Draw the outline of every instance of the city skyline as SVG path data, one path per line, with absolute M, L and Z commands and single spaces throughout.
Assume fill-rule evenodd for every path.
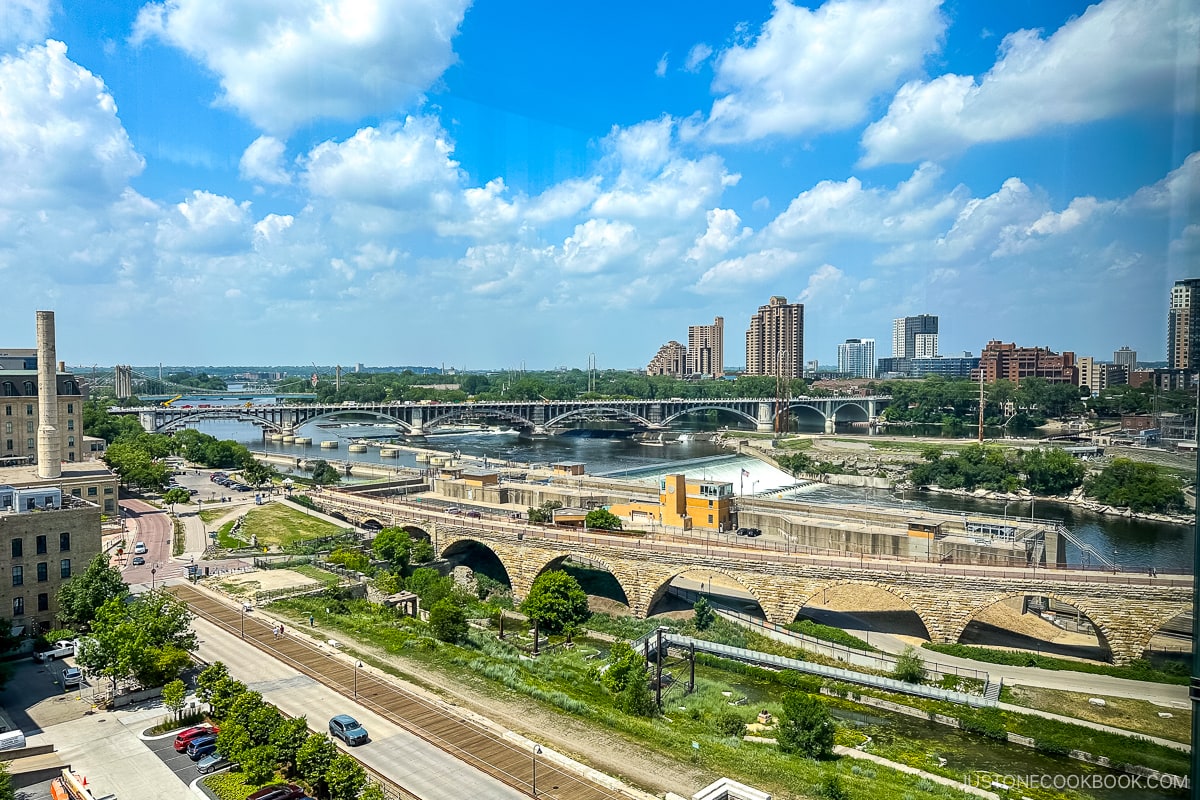
M 804 348 L 825 363 L 849 336 L 888 341 L 894 319 L 924 313 L 942 318 L 941 352 L 979 352 L 992 339 L 1104 359 L 1126 344 L 1145 361 L 1165 361 L 1170 287 L 1200 263 L 1200 155 L 1196 138 L 1200 8 L 1150 0 L 972 6 L 896 0 L 703 4 L 685 15 L 670 6 L 589 9 L 532 4 L 515 16 L 494 2 L 365 8 L 344 2 L 249 8 L 219 0 L 96 6 L 77 0 L 0 0 L 0 167 L 10 187 L 0 202 L 0 275 L 10 313 L 0 320 L 0 345 L 29 346 L 25 320 L 36 308 L 57 310 L 60 350 L 70 363 L 441 364 L 467 370 L 569 365 L 636 368 L 699 320 L 727 320 L 727 367 L 741 359 L 737 335 L 770 295 L 804 305 Z

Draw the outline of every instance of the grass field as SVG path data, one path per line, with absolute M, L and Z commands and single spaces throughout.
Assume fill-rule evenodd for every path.
M 342 528 L 310 515 L 301 510 L 279 503 L 272 503 L 262 506 L 256 506 L 246 513 L 239 536 L 247 540 L 256 535 L 259 546 L 276 545 L 285 546 L 300 540 L 338 535 L 344 532 Z
M 1100 696 L 1106 703 L 1102 707 L 1089 703 L 1089 699 L 1098 695 L 1018 685 L 1006 688 L 1006 700 L 1014 704 L 1051 712 L 1185 743 L 1190 741 L 1191 714 L 1189 709 L 1165 708 L 1143 700 L 1127 698 Z M 1160 712 L 1173 715 L 1168 718 L 1159 717 Z

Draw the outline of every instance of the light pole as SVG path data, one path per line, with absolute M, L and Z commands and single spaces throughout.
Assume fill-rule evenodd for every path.
M 353 686 L 354 698 L 357 699 L 357 677 L 358 671 L 363 665 L 361 661 L 356 660 L 354 666 L 354 682 Z
M 157 569 L 157 564 L 151 568 L 152 582 L 152 586 L 151 588 L 153 593 L 155 587 L 155 577 Z
M 246 607 L 244 603 L 240 603 L 240 637 L 244 639 L 244 618 Z
M 537 797 L 536 776 L 537 756 L 542 753 L 542 751 L 539 745 L 535 745 L 533 749 L 533 759 L 532 763 L 533 767 L 532 782 L 532 796 Z

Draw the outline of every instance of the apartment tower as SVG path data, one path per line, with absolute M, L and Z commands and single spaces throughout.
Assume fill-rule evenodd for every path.
M 934 358 L 938 356 L 938 334 L 939 316 L 923 314 L 895 319 L 893 325 L 893 358 Z
M 1173 370 L 1194 369 L 1200 365 L 1200 279 L 1192 278 L 1174 282 L 1170 296 L 1170 304 L 1168 314 L 1168 340 L 1167 344 L 1168 368 Z
M 712 325 L 689 326 L 687 357 L 687 372 L 689 376 L 699 375 L 720 380 L 724 375 L 723 344 L 723 318 L 718 316 Z
M 842 375 L 859 378 L 872 378 L 876 377 L 875 341 L 872 337 L 867 339 L 847 339 L 845 343 L 838 345 L 838 372 Z
M 790 379 L 803 377 L 804 353 L 804 337 L 803 304 L 789 304 L 784 296 L 773 296 L 751 319 L 746 335 L 746 375 L 768 375 Z

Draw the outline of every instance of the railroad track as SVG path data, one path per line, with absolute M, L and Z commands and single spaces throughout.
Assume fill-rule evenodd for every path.
M 173 585 L 168 590 L 200 617 L 243 639 L 302 673 L 398 725 L 457 758 L 517 790 L 536 797 L 552 800 L 624 800 L 629 796 L 587 780 L 544 759 L 537 759 L 532 751 L 417 694 L 410 693 L 385 680 L 365 672 L 316 647 L 314 643 L 293 633 L 277 638 L 271 632 L 273 626 L 188 585 Z M 421 799 L 399 786 L 405 797 Z

